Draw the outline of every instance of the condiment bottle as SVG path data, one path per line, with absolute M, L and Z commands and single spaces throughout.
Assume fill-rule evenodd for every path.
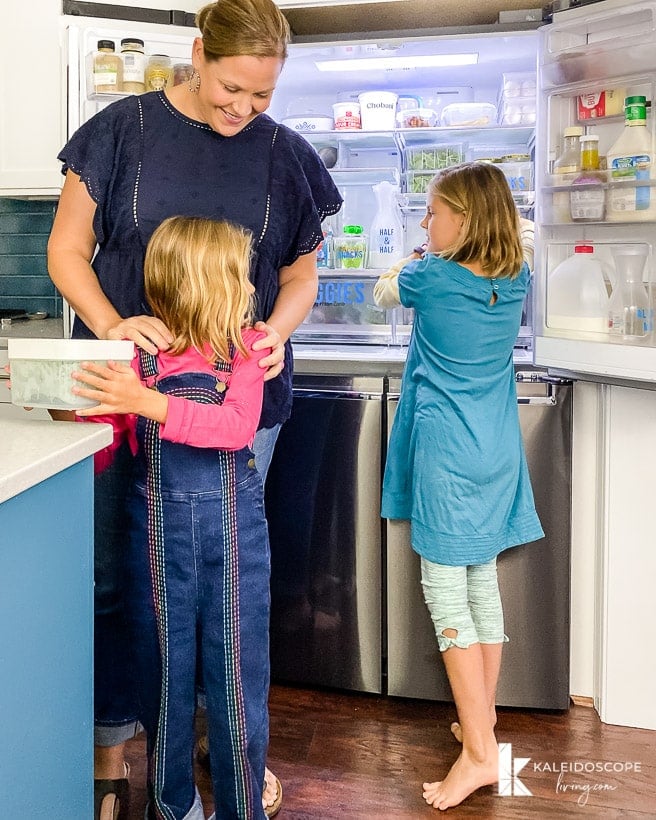
M 159 91 L 171 84 L 172 76 L 172 71 L 170 58 L 166 55 L 153 55 L 149 58 L 145 73 L 145 81 L 146 91 Z
M 646 96 L 632 96 L 625 99 L 625 129 L 607 153 L 607 164 L 610 174 L 611 189 L 609 193 L 608 214 L 608 221 L 653 221 L 656 217 L 656 195 L 652 194 L 649 182 L 652 174 L 653 162 L 652 139 L 646 125 Z M 637 184 L 613 188 L 613 183 L 625 183 L 632 182 Z M 646 184 L 638 185 L 638 180 L 647 180 Z
M 395 185 L 385 180 L 373 186 L 377 201 L 377 209 L 372 222 L 370 230 L 369 265 L 374 268 L 389 268 L 391 264 L 403 256 L 403 226 L 396 198 L 399 188 Z
M 122 91 L 123 66 L 120 57 L 115 54 L 115 43 L 110 40 L 98 40 L 98 49 L 93 58 L 93 85 L 95 93 L 116 93 Z
M 121 40 L 121 57 L 123 64 L 123 91 L 129 93 L 143 93 L 145 90 L 145 78 L 146 58 L 144 52 L 144 44 L 143 40 L 136 38 L 126 38 Z
M 594 222 L 603 221 L 605 217 L 605 192 L 604 188 L 605 176 L 599 169 L 598 135 L 589 134 L 580 137 L 581 174 L 573 181 L 570 193 L 570 201 L 571 217 L 573 221 L 582 222 Z
M 571 184 L 581 170 L 579 137 L 583 134 L 584 129 L 579 126 L 572 126 L 563 131 L 563 148 L 561 153 L 554 162 L 553 171 L 557 177 L 554 181 L 554 185 L 558 186 Z M 554 192 L 553 199 L 554 221 L 559 223 L 571 221 L 569 192 Z
M 335 267 L 343 269 L 360 269 L 366 267 L 367 249 L 367 239 L 362 227 L 358 225 L 348 225 L 343 228 L 343 234 L 334 240 L 334 251 Z

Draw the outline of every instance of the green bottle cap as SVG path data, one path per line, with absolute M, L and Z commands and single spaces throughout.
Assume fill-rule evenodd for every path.
M 637 96 L 625 97 L 625 122 L 628 124 L 634 124 L 646 122 L 646 97 L 641 95 Z
M 343 232 L 346 234 L 362 234 L 363 230 L 362 226 L 356 225 L 348 225 L 344 227 Z

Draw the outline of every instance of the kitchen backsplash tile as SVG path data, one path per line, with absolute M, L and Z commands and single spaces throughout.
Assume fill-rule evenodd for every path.
M 14 308 L 29 311 L 45 310 L 52 316 L 62 316 L 62 301 L 48 275 L 46 265 L 46 246 L 54 215 L 55 205 L 54 201 L 22 200 L 0 198 L 0 308 Z

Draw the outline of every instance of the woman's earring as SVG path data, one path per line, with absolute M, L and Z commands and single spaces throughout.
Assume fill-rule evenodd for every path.
M 188 88 L 191 93 L 197 93 L 200 87 L 200 74 L 194 69 L 192 74 L 188 82 Z

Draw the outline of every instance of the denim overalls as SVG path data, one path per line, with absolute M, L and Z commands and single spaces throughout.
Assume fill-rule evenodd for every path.
M 137 424 L 138 450 L 134 488 L 131 495 L 130 604 L 141 704 L 140 719 L 147 731 L 149 818 L 172 820 L 201 820 L 205 818 L 193 774 L 194 722 L 197 676 L 200 668 L 207 701 L 207 717 L 216 819 L 265 818 L 261 798 L 268 738 L 270 559 L 261 480 L 249 447 L 235 452 L 188 446 L 159 439 L 160 424 L 140 417 Z M 196 372 L 157 378 L 157 358 L 140 350 L 142 376 L 160 392 L 200 402 L 221 404 L 230 381 L 231 365 L 218 361 L 214 374 Z

